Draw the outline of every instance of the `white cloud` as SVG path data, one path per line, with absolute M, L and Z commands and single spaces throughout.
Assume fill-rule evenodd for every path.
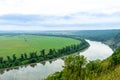
M 119 24 L 120 22 L 120 0 L 0 0 L 0 30 L 34 30 L 47 30 L 45 29 L 52 30 L 60 30 L 64 29 L 68 30 L 79 29 L 90 29 L 88 28 L 95 29 L 106 29 L 120 28 Z M 100 25 L 101 23 L 102 27 L 100 27 Z M 115 24 L 115 26 L 111 25 L 114 24 Z M 99 26 L 99 27 L 95 27 L 98 26 Z M 107 28 L 106 26 L 107 24 Z M 83 25 L 84 24 L 86 25 Z
M 120 12 L 120 4 L 119 6 L 120 1 L 118 0 L 0 0 L 0 14 L 17 14 L 15 13 L 20 14 L 38 14 L 55 15 L 61 15 L 74 13 L 81 12 L 99 12 L 108 13 L 112 13 L 119 10 Z

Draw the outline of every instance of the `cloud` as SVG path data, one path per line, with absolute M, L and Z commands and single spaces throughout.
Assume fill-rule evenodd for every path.
M 111 14 L 99 13 L 94 13 L 90 12 L 86 13 L 87 12 L 80 12 L 82 13 L 78 13 L 69 15 L 59 16 L 43 15 L 28 15 L 14 14 L 4 15 L 0 16 L 0 26 L 8 26 L 4 28 L 6 28 L 11 29 L 9 28 L 14 29 L 23 29 L 27 30 L 32 29 L 30 30 L 34 29 L 37 30 L 37 29 L 41 30 L 41 29 L 45 30 L 46 29 L 69 29 L 67 30 L 72 29 L 99 29 L 120 28 L 120 12 L 115 13 Z M 15 27 L 12 27 L 13 25 Z M 0 29 L 4 29 L 2 28 L 0 28 Z M 10 25 L 11 27 L 9 27 Z
M 59 16 L 41 15 L 28 15 L 14 14 L 4 15 L 0 16 L 0 25 L 13 25 L 20 26 L 18 25 L 25 26 L 52 26 L 54 25 L 55 27 L 55 24 L 57 28 L 58 25 L 66 26 L 67 25 L 71 26 L 72 25 L 76 25 L 80 24 L 78 25 L 91 24 L 99 24 L 103 23 L 101 24 L 105 23 L 104 24 L 108 23 L 106 24 L 111 23 L 119 23 L 120 21 L 120 12 L 115 13 L 108 15 L 109 14 L 97 13 L 91 13 L 81 12 L 83 13 L 78 13 L 69 15 Z
M 20 29 L 26 30 L 33 29 L 40 29 L 38 30 L 44 29 L 42 30 L 49 29 L 89 29 L 89 28 L 94 29 L 101 29 L 116 28 L 120 28 L 119 26 L 120 22 L 120 4 L 119 6 L 120 1 L 118 0 L 0 0 L 0 30 L 11 29 L 19 30 Z
M 120 11 L 120 4 L 119 6 L 120 1 L 118 0 L 0 0 L 0 13 L 1 15 L 6 14 L 37 14 L 54 15 L 67 15 L 72 13 L 85 12 L 101 12 L 110 14 L 111 13 L 118 11 Z

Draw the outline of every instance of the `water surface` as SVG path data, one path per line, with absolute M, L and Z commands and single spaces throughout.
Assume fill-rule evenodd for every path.
M 46 62 L 39 63 L 32 65 L 24 66 L 9 70 L 10 69 L 6 70 L 1 70 L 0 73 L 0 80 L 41 80 L 49 75 L 62 70 L 62 66 L 64 65 L 64 60 L 60 58 L 55 60 L 50 61 L 46 61 Z M 108 57 L 113 53 L 112 49 L 108 46 L 100 42 L 93 41 L 87 40 L 86 40 L 90 45 L 90 47 L 84 51 L 80 53 L 80 55 L 84 55 L 87 59 L 87 60 L 91 60 L 100 59 L 102 60 Z
M 80 53 L 80 55 L 84 55 L 87 59 L 88 60 L 94 60 L 98 59 L 102 60 L 110 56 L 113 52 L 111 48 L 107 45 L 100 42 L 93 41 L 87 40 L 86 40 L 90 45 L 90 47 L 86 50 L 85 51 Z

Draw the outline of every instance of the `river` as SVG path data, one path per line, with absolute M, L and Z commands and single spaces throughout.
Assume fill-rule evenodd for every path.
M 0 70 L 0 80 L 41 80 L 49 75 L 62 70 L 62 66 L 64 65 L 64 59 L 58 58 L 58 59 L 50 61 L 48 61 L 44 62 L 31 65 L 23 66 L 17 68 L 4 70 Z M 87 60 L 91 60 L 100 59 L 102 60 L 108 57 L 113 53 L 112 49 L 108 46 L 100 42 L 94 41 L 86 40 L 90 45 L 90 47 L 84 51 L 80 53 L 80 55 L 84 55 L 87 59 Z

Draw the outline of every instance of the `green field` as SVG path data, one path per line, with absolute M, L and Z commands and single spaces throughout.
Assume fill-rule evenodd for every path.
M 20 35 L 18 36 L 0 36 L 0 57 L 4 57 L 5 58 L 7 56 L 13 56 L 11 55 L 16 54 L 17 58 L 18 56 L 19 58 L 20 54 L 25 53 L 29 54 L 31 52 L 37 51 L 38 54 L 40 54 L 40 50 L 45 49 L 47 51 L 50 49 L 59 49 L 65 47 L 65 46 L 69 46 L 73 44 L 77 44 L 81 42 L 78 40 L 73 39 L 69 38 L 57 37 L 45 36 L 41 36 L 25 35 Z

